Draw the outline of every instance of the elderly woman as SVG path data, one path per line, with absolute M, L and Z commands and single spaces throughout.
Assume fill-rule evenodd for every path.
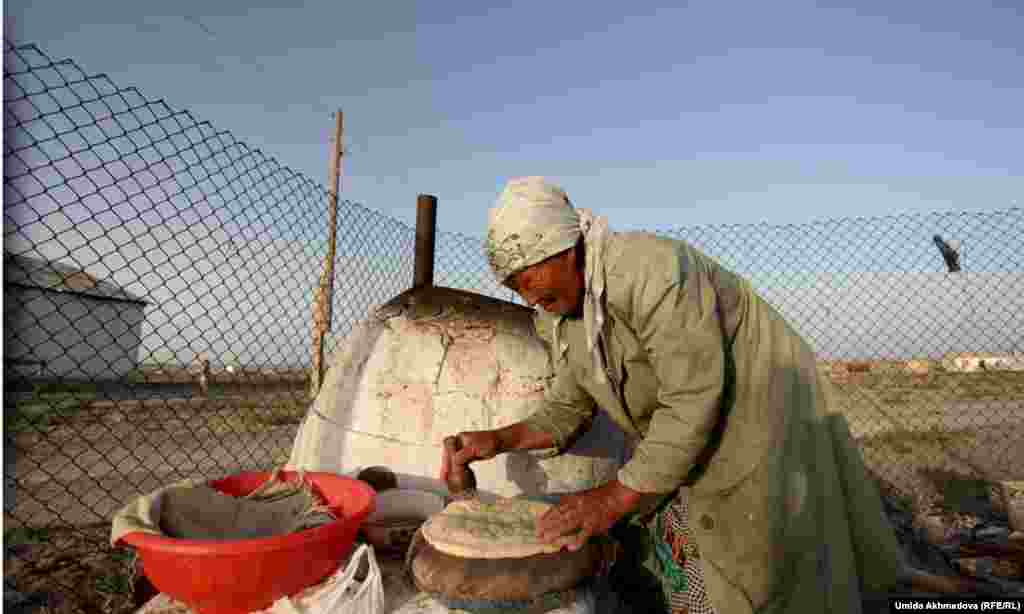
M 547 449 L 564 452 L 599 407 L 636 441 L 632 456 L 612 481 L 592 490 L 565 496 L 538 524 L 542 540 L 576 534 L 577 547 L 590 537 L 620 526 L 644 526 L 651 555 L 644 561 L 658 577 L 672 612 L 859 613 L 863 591 L 884 590 L 896 584 L 900 563 L 898 543 L 843 419 L 836 414 L 828 380 L 818 374 L 814 352 L 795 330 L 742 279 L 686 243 L 643 233 L 611 233 L 604 218 L 573 208 L 564 192 L 538 177 L 511 180 L 490 213 L 486 255 L 497 278 L 537 309 L 535 328 L 548 345 L 555 371 L 542 408 L 528 419 L 502 429 L 459 433 L 461 450 L 443 455 L 442 480 L 453 467 L 513 450 Z

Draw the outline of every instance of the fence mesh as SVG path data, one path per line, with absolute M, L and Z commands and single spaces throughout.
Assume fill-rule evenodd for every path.
M 4 506 L 5 596 L 63 611 L 126 611 L 132 607 L 129 558 L 106 545 L 111 514 L 133 497 L 180 479 L 218 477 L 241 470 L 267 468 L 284 461 L 307 405 L 314 301 L 327 247 L 327 194 L 321 185 L 194 116 L 81 69 L 72 60 L 54 61 L 36 47 L 5 43 L 4 54 Z M 923 500 L 935 497 L 941 477 L 953 474 L 998 480 L 1024 465 L 1024 210 L 851 219 L 795 226 L 715 226 L 661 231 L 692 243 L 746 277 L 805 335 L 818 352 L 870 466 L 887 489 Z M 329 354 L 367 310 L 408 288 L 412 278 L 414 229 L 355 203 L 340 202 L 332 329 L 325 342 Z M 438 233 L 435 283 L 515 300 L 490 277 L 478 237 Z
M 661 233 L 688 241 L 744 276 L 809 340 L 819 356 L 819 369 L 830 376 L 868 464 L 888 490 L 912 498 L 919 507 L 941 500 L 941 483 L 954 475 L 991 481 L 1018 479 L 1024 458 L 1024 210 L 1012 209 L 998 212 L 910 215 L 871 219 L 849 219 L 794 226 L 735 226 L 680 229 Z

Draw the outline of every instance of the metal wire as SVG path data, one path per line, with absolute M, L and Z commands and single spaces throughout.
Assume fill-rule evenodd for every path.
M 286 460 L 299 421 L 307 408 L 312 310 L 327 243 L 327 193 L 322 186 L 204 121 L 100 75 L 89 75 L 71 60 L 54 61 L 34 45 L 15 46 L 5 40 L 4 303 L 4 459 L 5 593 L 36 596 L 60 611 L 125 611 L 131 608 L 132 563 L 105 544 L 111 514 L 134 497 L 180 479 L 218 477 L 241 470 L 269 468 Z M 872 470 L 888 491 L 929 501 L 949 475 L 998 481 L 1024 464 L 1024 314 L 1024 210 L 847 219 L 793 226 L 741 225 L 672 229 L 659 233 L 689 241 L 747 278 L 814 346 Z M 333 330 L 325 341 L 328 356 L 368 310 L 410 287 L 415 229 L 353 202 L 339 203 Z M 515 301 L 517 297 L 493 282 L 479 238 L 439 232 L 434 282 Z

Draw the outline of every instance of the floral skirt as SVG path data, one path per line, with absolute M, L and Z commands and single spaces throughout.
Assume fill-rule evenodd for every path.
M 715 610 L 708 600 L 699 559 L 700 555 L 695 541 L 689 527 L 687 491 L 681 488 L 675 500 L 658 513 L 650 525 L 655 534 L 656 552 L 663 576 L 663 586 L 672 614 L 714 614 Z

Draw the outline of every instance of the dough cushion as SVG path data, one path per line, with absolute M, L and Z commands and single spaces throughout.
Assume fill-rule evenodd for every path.
M 422 535 L 431 546 L 441 553 L 458 557 L 476 559 L 494 559 L 525 558 L 540 554 L 556 553 L 570 541 L 570 537 L 561 538 L 557 543 L 542 543 L 535 535 L 537 520 L 554 506 L 547 503 L 518 498 L 502 498 L 493 503 L 485 503 L 477 499 L 458 501 L 449 504 L 442 512 L 431 517 L 422 527 Z

